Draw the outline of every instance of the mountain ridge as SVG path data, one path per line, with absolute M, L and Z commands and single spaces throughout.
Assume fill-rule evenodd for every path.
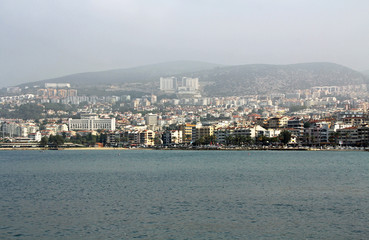
M 216 67 L 223 66 L 219 64 L 196 61 L 174 61 L 170 62 L 166 62 L 133 67 L 129 68 L 112 69 L 108 70 L 77 73 L 54 78 L 37 81 L 29 83 L 24 83 L 18 86 L 29 86 L 37 84 L 42 84 L 48 82 L 56 82 L 54 83 L 67 82 L 76 87 L 83 86 L 86 84 L 113 84 L 131 82 L 148 82 L 158 80 L 162 76 L 166 76 L 180 74 L 184 74 L 188 72 L 192 72 L 210 69 Z

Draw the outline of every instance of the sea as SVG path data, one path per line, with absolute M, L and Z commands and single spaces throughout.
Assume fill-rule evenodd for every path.
M 369 152 L 351 151 L 192 151 L 152 150 L 85 150 L 35 151 L 0 151 L 0 239 L 273 239 L 369 239 Z

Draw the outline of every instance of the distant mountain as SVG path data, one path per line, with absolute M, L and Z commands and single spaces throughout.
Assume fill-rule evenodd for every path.
M 298 89 L 306 89 L 315 86 L 337 86 L 363 84 L 369 83 L 369 77 L 359 72 L 353 70 L 344 66 L 332 63 L 307 63 L 284 65 L 252 64 L 248 65 L 229 66 L 225 66 L 209 63 L 189 61 L 177 61 L 143 66 L 139 67 L 96 72 L 80 73 L 57 78 L 40 81 L 35 83 L 23 84 L 30 86 L 47 82 L 64 82 L 71 83 L 73 87 L 80 88 L 85 88 L 98 85 L 103 85 L 125 83 L 148 83 L 153 82 L 158 85 L 160 77 L 171 76 L 179 76 L 198 77 L 201 85 L 203 85 L 205 94 L 209 96 L 228 96 L 233 95 L 266 94 L 276 92 L 289 92 Z
M 83 87 L 95 85 L 100 85 L 136 82 L 146 82 L 159 81 L 159 78 L 163 76 L 169 76 L 186 73 L 212 69 L 221 65 L 217 64 L 193 61 L 176 61 L 174 62 L 170 62 L 148 65 L 133 68 L 119 69 L 95 72 L 80 73 L 36 82 L 24 84 L 23 85 L 29 86 L 37 84 L 42 84 L 46 82 L 59 83 L 65 82 L 70 83 L 75 87 Z
M 363 74 L 369 76 L 369 70 L 365 70 L 367 71 L 363 71 Z
M 280 65 L 271 65 L 259 64 L 222 67 L 195 73 L 192 75 L 199 77 L 202 82 L 213 82 L 205 87 L 205 92 L 209 95 L 217 96 L 222 95 L 231 95 L 264 94 L 276 92 L 287 92 L 299 89 L 304 89 L 316 86 L 339 86 L 369 83 L 368 77 L 358 72 L 346 67 L 332 63 L 301 63 L 303 64 Z

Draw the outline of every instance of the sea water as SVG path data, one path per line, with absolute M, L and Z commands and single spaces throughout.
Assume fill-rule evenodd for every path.
M 0 151 L 0 239 L 369 239 L 369 152 L 328 152 L 324 151 L 310 152 L 244 151 L 149 151 L 134 150 L 100 151 Z

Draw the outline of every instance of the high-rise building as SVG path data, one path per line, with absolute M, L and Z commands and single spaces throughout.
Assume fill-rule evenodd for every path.
M 183 77 L 182 80 L 182 87 L 187 87 L 185 88 L 189 91 L 195 91 L 199 89 L 199 82 L 198 84 L 199 79 L 197 78 L 193 78 Z
M 174 77 L 165 77 L 167 78 L 161 77 L 160 80 L 160 90 L 163 91 L 175 91 L 177 88 L 177 79 Z

